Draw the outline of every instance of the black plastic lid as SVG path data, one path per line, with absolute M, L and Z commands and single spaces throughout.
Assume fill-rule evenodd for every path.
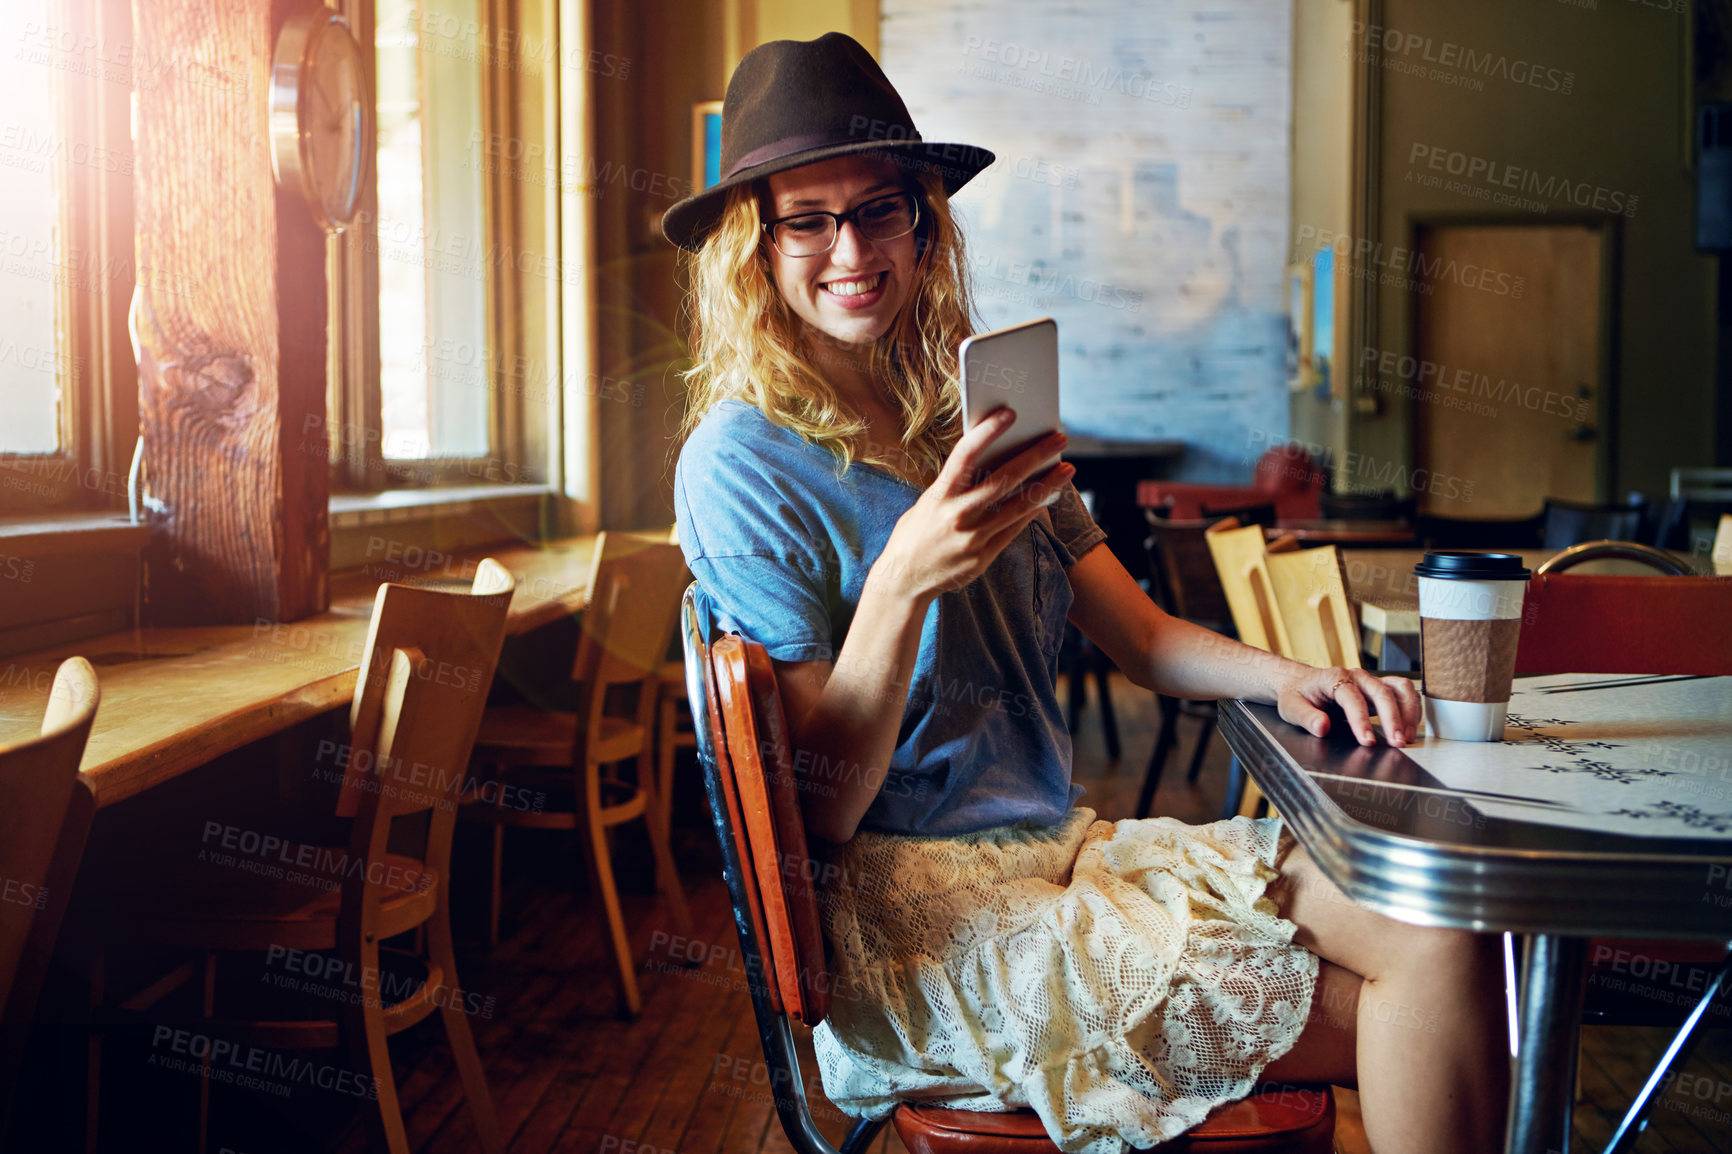
M 1418 576 L 1443 579 L 1479 580 L 1528 580 L 1531 575 L 1519 555 L 1506 553 L 1457 551 L 1428 551 L 1413 572 Z

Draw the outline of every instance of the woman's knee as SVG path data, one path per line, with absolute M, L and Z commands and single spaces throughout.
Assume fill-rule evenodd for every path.
M 1461 930 L 1420 926 L 1402 922 L 1357 903 L 1333 883 L 1301 848 L 1295 847 L 1281 862 L 1281 877 L 1269 890 L 1283 915 L 1296 923 L 1298 941 L 1322 957 L 1374 982 L 1411 976 L 1431 981 L 1453 981 L 1457 976 L 1478 975 L 1499 962 L 1498 937 Z

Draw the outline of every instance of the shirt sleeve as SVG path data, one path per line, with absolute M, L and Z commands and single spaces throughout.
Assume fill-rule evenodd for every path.
M 771 658 L 784 662 L 832 659 L 831 572 L 822 562 L 823 549 L 789 493 L 789 478 L 775 476 L 747 454 L 730 451 L 706 452 L 705 446 L 689 443 L 676 469 L 675 501 L 681 546 L 717 633 L 733 631 L 763 645 Z
M 1074 484 L 1067 483 L 1056 502 L 1049 509 L 1055 537 L 1070 555 L 1067 566 L 1081 559 L 1092 548 L 1106 539 L 1106 531 L 1097 524 L 1087 510 Z

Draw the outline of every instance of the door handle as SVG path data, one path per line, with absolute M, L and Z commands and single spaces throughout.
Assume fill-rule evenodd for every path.
M 1583 424 L 1573 427 L 1568 434 L 1570 439 L 1577 442 L 1589 442 L 1597 439 L 1597 428 Z

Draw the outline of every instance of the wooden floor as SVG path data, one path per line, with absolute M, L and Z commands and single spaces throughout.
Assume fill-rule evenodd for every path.
M 682 778 L 676 816 L 678 848 L 697 926 L 690 942 L 670 935 L 663 904 L 647 891 L 626 895 L 644 994 L 644 1014 L 631 1023 L 618 1017 L 590 901 L 577 882 L 575 851 L 557 835 L 514 832 L 508 843 L 505 942 L 490 955 L 472 947 L 462 958 L 463 986 L 492 1002 L 471 1018 L 504 1131 L 514 1154 L 712 1154 L 791 1150 L 771 1104 L 713 840 L 695 779 Z M 213 1096 L 210 1150 L 257 1154 L 263 1151 L 368 1150 L 370 1138 L 352 1102 L 297 1087 L 289 1100 L 219 1087 Z M 1723 1031 L 1713 1031 L 1665 1093 L 1636 1149 L 1643 1152 L 1732 1150 L 1732 1050 Z M 433 1154 L 479 1149 L 436 1015 L 391 1042 L 412 1148 Z M 1586 1036 L 1575 1150 L 1599 1149 L 1666 1038 L 1666 1031 L 1590 1029 Z M 1108 818 L 1129 814 L 1151 745 L 1154 713 L 1145 695 L 1117 679 L 1114 696 L 1125 753 L 1116 765 L 1104 757 L 1097 711 L 1087 710 L 1077 741 L 1076 777 L 1089 791 L 1083 801 Z M 1186 718 L 1155 809 L 1188 820 L 1210 820 L 1218 812 L 1228 757 L 1217 735 L 1197 788 L 1185 786 L 1184 775 L 1198 723 Z M 824 1101 L 815 1075 L 807 1072 L 818 1125 L 835 1141 L 848 1121 Z M 460 877 L 455 900 L 460 925 L 479 926 L 479 878 L 465 887 Z M 1343 1154 L 1366 1150 L 1349 1094 L 1336 1140 Z M 627 840 L 617 850 L 630 875 L 647 876 L 647 856 Z M 481 843 L 459 842 L 458 869 L 482 867 Z M 889 1128 L 874 1148 L 886 1152 L 904 1149 Z M 110 1129 L 105 1147 L 131 1150 L 135 1143 Z M 174 1082 L 180 1095 L 196 1081 Z

